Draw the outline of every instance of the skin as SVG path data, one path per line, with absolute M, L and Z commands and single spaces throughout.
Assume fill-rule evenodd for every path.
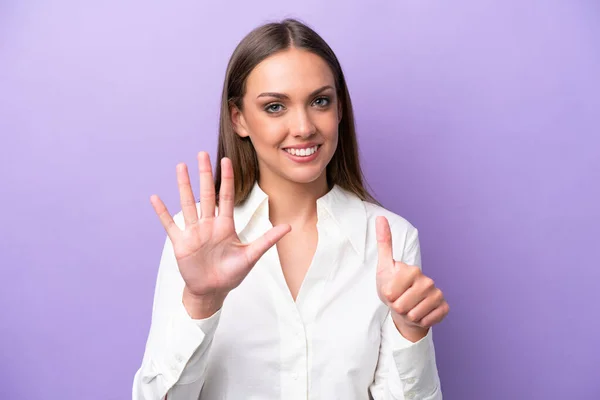
M 308 187 L 324 194 L 328 190 L 324 172 L 336 149 L 338 137 L 338 125 L 341 118 L 340 108 L 337 99 L 333 75 L 325 62 L 318 56 L 302 50 L 291 49 L 272 56 L 258 65 L 251 73 L 247 79 L 242 112 L 235 107 L 231 109 L 234 126 L 237 134 L 243 137 L 250 137 L 258 157 L 261 180 L 259 183 L 267 188 L 282 184 L 304 191 Z M 304 144 L 313 142 L 321 144 L 317 160 L 308 164 L 298 164 L 290 161 L 287 155 L 282 149 L 291 146 Z
M 328 65 L 318 56 L 302 50 L 291 49 L 274 55 L 257 66 L 248 77 L 242 110 L 233 107 L 231 111 L 233 124 L 237 134 L 251 139 L 259 160 L 260 178 L 259 185 L 269 196 L 269 217 L 273 224 L 286 223 L 291 225 L 291 231 L 276 244 L 283 275 L 295 301 L 316 249 L 318 238 L 316 226 L 317 219 L 316 200 L 329 190 L 326 179 L 326 168 L 334 154 L 338 141 L 338 125 L 341 118 L 340 108 L 336 93 L 334 77 Z M 298 163 L 292 160 L 285 149 L 291 146 L 308 147 L 311 143 L 320 145 L 316 159 L 308 163 Z
M 172 243 L 180 271 L 185 282 L 183 304 L 193 319 L 208 318 L 220 309 L 227 294 L 241 283 L 261 256 L 272 246 L 277 246 L 283 273 L 293 298 L 297 295 L 315 250 L 317 241 L 316 220 L 316 200 L 327 193 L 326 168 L 336 149 L 338 138 L 338 124 L 342 117 L 331 70 L 321 58 L 307 51 L 292 48 L 273 55 L 261 62 L 248 76 L 242 109 L 231 107 L 232 122 L 237 135 L 250 138 L 257 153 L 260 175 L 259 186 L 269 197 L 269 219 L 274 227 L 253 243 L 242 244 L 234 229 L 233 214 L 233 170 L 227 157 L 221 160 L 222 173 L 221 204 L 215 216 L 215 197 L 211 165 L 207 152 L 198 153 L 201 211 L 198 216 L 186 164 L 177 164 L 177 178 L 185 226 L 183 230 L 177 227 L 159 196 L 151 195 L 151 202 Z M 376 233 L 378 244 L 377 290 L 380 298 L 389 307 L 396 326 L 402 335 L 412 341 L 418 341 L 426 335 L 430 327 L 443 319 L 450 310 L 443 294 L 419 268 L 395 261 L 392 257 L 392 240 L 388 220 L 378 216 Z M 284 150 L 291 146 L 305 146 L 310 143 L 320 145 L 316 158 L 308 163 L 294 162 Z M 297 243 L 307 243 L 305 248 Z

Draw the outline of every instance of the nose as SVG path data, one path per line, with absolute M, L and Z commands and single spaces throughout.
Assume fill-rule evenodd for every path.
M 294 115 L 290 125 L 290 131 L 293 136 L 305 139 L 311 136 L 316 133 L 316 127 L 311 118 L 308 112 L 304 109 L 299 109 Z

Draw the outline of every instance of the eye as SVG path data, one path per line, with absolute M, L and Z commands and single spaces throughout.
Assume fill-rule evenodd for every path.
M 318 107 L 319 107 L 323 108 L 328 106 L 330 103 L 330 101 L 328 97 L 320 97 L 316 99 L 315 99 L 313 103 L 314 104 Z
M 283 110 L 283 105 L 279 103 L 270 103 L 272 104 L 268 104 L 265 108 L 265 111 L 269 113 L 277 113 Z

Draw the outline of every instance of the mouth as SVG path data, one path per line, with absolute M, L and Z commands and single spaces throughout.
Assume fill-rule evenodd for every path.
M 302 148 L 284 148 L 283 150 L 289 154 L 296 157 L 309 157 L 313 155 L 318 151 L 321 146 L 322 145 L 314 145 L 314 146 Z

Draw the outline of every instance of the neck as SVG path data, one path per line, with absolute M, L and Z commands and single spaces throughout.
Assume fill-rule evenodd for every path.
M 288 181 L 284 179 L 270 180 L 259 179 L 259 184 L 261 188 L 269 197 L 269 219 L 273 225 L 284 223 L 292 225 L 304 225 L 308 223 L 316 223 L 317 215 L 317 210 L 316 203 L 317 199 L 325 195 L 329 190 L 325 173 L 315 181 L 308 183 L 296 183 Z

